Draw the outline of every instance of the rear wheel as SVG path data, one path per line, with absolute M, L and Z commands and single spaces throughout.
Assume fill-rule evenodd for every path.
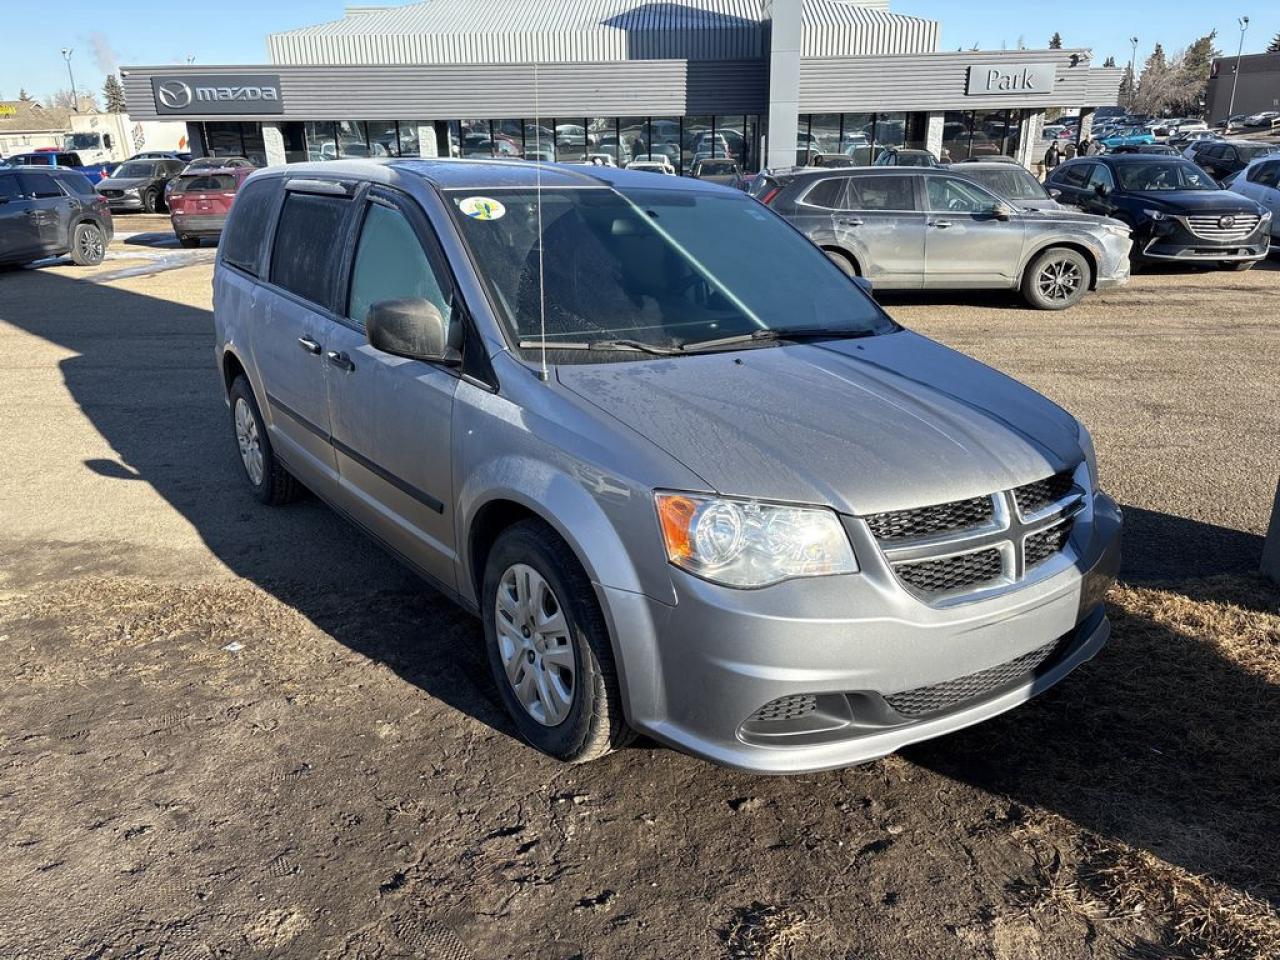
M 81 266 L 95 265 L 101 263 L 105 257 L 106 245 L 105 237 L 100 227 L 93 223 L 85 222 L 76 225 L 73 231 L 70 255 L 74 263 Z
M 1047 310 L 1063 310 L 1075 305 L 1087 294 L 1092 282 L 1092 272 L 1088 260 L 1079 252 L 1070 248 L 1060 247 L 1046 250 L 1035 258 L 1023 276 L 1022 291 L 1025 300 L 1034 308 Z
M 229 392 L 232 425 L 245 476 L 257 500 L 269 505 L 281 505 L 297 499 L 301 492 L 301 486 L 276 458 L 258 406 L 245 376 L 237 376 Z
M 179 241 L 182 247 L 187 248 L 198 248 L 201 244 L 201 239 L 198 237 L 187 236 L 179 236 Z
M 1248 271 L 1254 267 L 1256 261 L 1232 261 L 1228 262 L 1223 262 L 1219 264 L 1219 269 L 1239 272 Z
M 849 257 L 838 251 L 830 249 L 823 249 L 829 259 L 834 263 L 849 277 L 856 277 L 860 275 L 856 266 Z
M 590 581 L 570 547 L 546 523 L 532 518 L 511 526 L 497 538 L 486 561 L 482 597 L 486 645 L 493 677 L 503 703 L 521 735 L 536 748 L 564 762 L 578 763 L 596 759 L 631 740 L 631 734 L 623 717 L 621 696 L 607 627 Z

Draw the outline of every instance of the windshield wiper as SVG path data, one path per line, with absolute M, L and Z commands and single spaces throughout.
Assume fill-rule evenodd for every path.
M 681 345 L 681 352 L 689 353 L 715 350 L 745 344 L 791 340 L 838 339 L 855 339 L 876 336 L 876 331 L 868 329 L 857 330 L 820 327 L 811 328 L 781 329 L 762 329 L 739 335 L 711 340 L 688 342 Z
M 640 352 L 659 355 L 675 355 L 683 352 L 680 347 L 646 343 L 641 341 L 626 339 L 612 339 L 593 341 L 567 341 L 534 339 L 518 341 L 521 349 L 535 349 L 589 351 L 598 351 L 602 352 L 615 351 Z

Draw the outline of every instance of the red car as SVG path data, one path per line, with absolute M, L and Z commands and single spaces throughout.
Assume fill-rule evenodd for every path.
M 246 178 L 254 172 L 254 167 L 237 166 L 233 167 L 201 168 L 185 171 L 174 181 L 168 197 L 168 205 L 174 231 L 183 247 L 198 247 L 203 237 L 216 238 L 220 235 L 238 191 Z

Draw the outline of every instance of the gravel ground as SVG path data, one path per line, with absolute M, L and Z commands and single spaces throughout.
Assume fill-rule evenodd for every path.
M 1095 433 L 1105 483 L 1127 507 L 1126 588 L 1115 594 L 1113 645 L 1053 692 L 999 720 L 860 768 L 807 777 L 766 779 L 725 771 L 645 742 L 588 767 L 563 768 L 517 743 L 488 681 L 476 623 L 434 595 L 314 500 L 272 511 L 243 491 L 211 357 L 209 252 L 160 247 L 163 220 L 119 217 L 112 259 L 91 271 L 60 265 L 0 275 L 0 649 L 11 667 L 0 680 L 1 957 L 864 958 L 1276 956 L 1276 832 L 1280 819 L 1276 733 L 1280 595 L 1252 577 L 1280 464 L 1279 262 L 1242 274 L 1158 271 L 1063 314 L 1031 313 L 1003 296 L 884 298 L 896 318 L 1027 381 L 1081 416 Z

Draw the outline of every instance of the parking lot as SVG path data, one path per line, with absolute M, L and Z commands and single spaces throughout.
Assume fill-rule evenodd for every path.
M 1045 697 L 986 724 L 859 768 L 793 778 L 765 778 L 719 769 L 645 741 L 588 767 L 562 767 L 519 743 L 488 678 L 479 624 L 440 598 L 316 500 L 272 510 L 245 492 L 212 358 L 211 249 L 179 250 L 163 217 L 120 217 L 108 259 L 96 269 L 54 264 L 0 275 L 0 646 L 10 666 L 0 683 L 0 810 L 6 866 L 0 889 L 0 957 L 825 958 L 1276 957 L 1280 952 L 1277 840 L 1280 812 L 1280 591 L 1255 575 L 1280 463 L 1280 259 L 1243 273 L 1153 268 L 1061 315 L 1032 311 L 1010 295 L 888 294 L 880 298 L 896 319 L 1021 379 L 1083 418 L 1097 441 L 1103 485 L 1126 507 L 1124 582 L 1112 593 L 1113 643 Z

